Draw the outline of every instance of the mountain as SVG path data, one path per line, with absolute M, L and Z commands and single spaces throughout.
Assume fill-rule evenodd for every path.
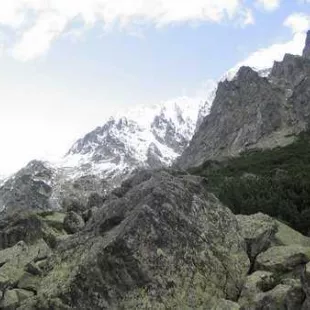
M 5 310 L 52 309 L 250 309 L 274 309 L 301 310 L 310 309 L 310 239 L 299 232 L 310 234 L 310 145 L 309 140 L 310 104 L 310 33 L 302 56 L 285 55 L 283 61 L 275 62 L 271 70 L 257 72 L 250 67 L 242 66 L 236 74 L 228 73 L 208 101 L 213 103 L 210 111 L 198 101 L 185 98 L 149 108 L 140 108 L 113 118 L 75 143 L 62 161 L 54 164 L 34 160 L 0 185 L 0 308 Z M 182 169 L 166 168 L 183 152 L 177 163 Z M 288 223 L 299 231 L 293 230 Z
M 37 210 L 58 210 L 62 209 L 80 211 L 85 210 L 91 205 L 95 205 L 102 202 L 107 192 L 117 186 L 136 170 L 147 168 L 155 169 L 169 166 L 183 151 L 188 144 L 194 133 L 198 117 L 203 117 L 204 113 L 201 109 L 205 102 L 198 98 L 191 98 L 184 97 L 152 106 L 138 107 L 127 112 L 111 118 L 102 126 L 87 134 L 73 145 L 63 159 L 52 163 L 34 160 L 15 174 L 0 182 L 0 213 L 2 217 L 22 209 Z
M 145 168 L 157 168 L 170 166 L 184 151 L 195 133 L 194 140 L 181 158 L 189 157 L 189 165 L 198 164 L 210 157 L 206 151 L 205 142 L 211 143 L 215 158 L 222 152 L 216 151 L 217 145 L 212 143 L 217 139 L 223 141 L 223 134 L 219 134 L 220 130 L 232 131 L 242 124 L 243 120 L 237 118 L 243 114 L 236 111 L 236 116 L 227 112 L 230 108 L 220 102 L 228 99 L 235 100 L 231 95 L 234 90 L 228 91 L 222 86 L 236 84 L 237 89 L 240 85 L 246 95 L 248 86 L 246 73 L 242 70 L 238 71 L 243 64 L 249 64 L 258 71 L 256 75 L 253 70 L 251 77 L 257 76 L 257 81 L 262 81 L 271 71 L 270 65 L 275 56 L 279 56 L 279 50 L 283 51 L 277 47 L 276 53 L 263 50 L 256 53 L 248 59 L 238 64 L 221 77 L 218 91 L 216 82 L 208 81 L 204 87 L 203 91 L 194 98 L 183 97 L 152 106 L 137 107 L 129 111 L 110 118 L 106 123 L 87 134 L 76 142 L 70 149 L 64 158 L 53 163 L 43 162 L 39 163 L 50 173 L 50 179 L 46 184 L 51 188 L 44 204 L 39 203 L 41 207 L 56 209 L 68 204 L 80 205 L 79 209 L 87 206 L 89 197 L 99 193 L 103 187 L 106 192 L 117 186 L 131 174 L 137 170 Z M 41 187 L 38 186 L 35 166 L 32 161 L 28 166 L 15 174 L 0 181 L 0 208 L 8 211 L 23 207 L 26 201 L 30 208 L 37 206 L 35 199 L 42 199 Z M 212 127 L 215 133 L 211 130 L 207 136 L 197 140 L 196 136 L 206 132 L 204 118 L 210 113 L 212 105 L 211 118 L 218 113 L 231 117 L 225 120 L 222 129 L 222 125 Z M 281 66 L 273 71 L 273 77 L 272 88 L 281 87 L 281 77 L 277 76 L 281 70 Z M 71 197 L 79 197 L 82 203 L 70 202 L 62 202 L 68 200 L 68 191 Z M 189 151 L 197 141 L 197 147 L 194 151 L 196 159 L 192 161 Z M 243 149 L 237 144 L 232 151 L 227 148 L 227 156 Z M 82 195 L 76 190 L 76 186 L 81 189 L 80 185 L 74 183 L 82 184 Z M 274 106 L 276 112 L 282 104 L 278 102 L 278 107 Z M 246 121 L 250 124 L 255 118 Z M 304 54 L 309 53 L 306 47 Z M 249 128 L 256 125 L 248 124 Z M 247 111 L 248 105 L 242 112 Z M 245 141 L 250 137 L 244 136 Z M 272 89 L 269 96 L 273 96 Z M 288 143 L 293 139 L 287 139 Z M 200 155 L 200 161 L 196 160 Z M 104 180 L 104 186 L 100 180 Z M 218 147 L 225 149 L 222 145 Z
M 87 174 L 94 174 L 99 175 L 109 181 L 119 183 L 122 179 L 136 169 L 143 168 L 156 168 L 169 166 L 183 151 L 191 139 L 195 130 L 198 117 L 202 113 L 201 108 L 204 104 L 203 100 L 184 97 L 153 106 L 138 107 L 116 117 L 112 117 L 102 126 L 97 128 L 80 139 L 71 147 L 68 153 L 62 161 L 55 164 L 64 172 L 72 176 L 79 176 Z
M 235 77 L 231 80 L 226 80 L 219 83 L 215 98 L 209 115 L 203 121 L 188 147 L 177 161 L 178 165 L 183 168 L 200 165 L 208 159 L 222 159 L 237 155 L 246 150 L 257 148 L 270 148 L 287 145 L 294 141 L 294 136 L 309 127 L 310 117 L 310 109 L 308 103 L 310 99 L 310 62 L 309 53 L 310 33 L 308 33 L 305 50 L 302 56 L 286 54 L 282 62 L 275 62 L 267 78 L 260 75 L 250 67 L 241 67 Z

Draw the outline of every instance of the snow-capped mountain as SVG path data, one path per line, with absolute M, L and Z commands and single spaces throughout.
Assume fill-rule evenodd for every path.
M 183 151 L 191 139 L 195 131 L 198 117 L 203 106 L 205 106 L 205 101 L 200 98 L 194 98 L 182 97 L 175 100 L 171 100 L 157 105 L 137 107 L 129 111 L 111 118 L 102 126 L 97 128 L 80 139 L 73 145 L 62 161 L 56 164 L 62 168 L 68 175 L 74 177 L 86 174 L 98 174 L 107 179 L 115 180 L 129 174 L 135 169 L 144 167 L 151 168 L 156 168 L 164 166 L 169 166 Z

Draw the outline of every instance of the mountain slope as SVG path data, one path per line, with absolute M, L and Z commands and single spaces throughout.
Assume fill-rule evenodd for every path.
M 175 101 L 171 101 L 161 104 L 149 107 L 136 108 L 121 116 L 113 117 L 101 127 L 97 127 L 96 129 L 77 141 L 71 148 L 63 161 L 57 164 L 70 175 L 74 176 L 84 174 L 98 174 L 107 179 L 112 180 L 120 179 L 127 175 L 137 168 L 155 168 L 169 166 L 183 151 L 188 144 L 194 133 L 200 109 L 204 104 L 202 100 L 183 97 Z
M 268 78 L 261 76 L 249 67 L 241 67 L 235 78 L 229 81 L 220 82 L 217 91 L 210 113 L 205 119 L 194 136 L 189 146 L 178 160 L 178 165 L 183 168 L 200 165 L 207 159 L 216 159 L 234 156 L 245 150 L 255 148 L 266 148 L 286 145 L 294 141 L 294 135 L 308 128 L 310 117 L 310 108 L 309 104 L 310 98 L 310 60 L 305 52 L 303 56 L 297 56 L 286 54 L 282 62 L 275 62 Z

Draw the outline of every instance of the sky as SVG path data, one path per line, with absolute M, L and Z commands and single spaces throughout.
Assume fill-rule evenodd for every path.
M 0 2 L 0 141 L 0 175 L 6 175 L 14 172 L 33 159 L 54 159 L 66 153 L 74 141 L 96 127 L 102 125 L 110 116 L 123 109 L 142 104 L 153 104 L 182 96 L 192 97 L 203 94 L 210 81 L 217 81 L 231 68 L 235 69 L 243 64 L 261 68 L 272 65 L 273 60 L 281 60 L 285 52 L 300 54 L 304 45 L 305 33 L 310 27 L 310 0 L 193 0 L 189 1 L 171 0 L 12 0 Z

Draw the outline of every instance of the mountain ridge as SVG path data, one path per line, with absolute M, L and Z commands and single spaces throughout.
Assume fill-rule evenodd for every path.
M 262 76 L 249 67 L 241 67 L 234 79 L 220 82 L 217 91 L 210 113 L 206 117 L 191 141 L 189 146 L 176 162 L 182 168 L 201 165 L 204 161 L 212 159 L 226 158 L 237 155 L 246 150 L 256 148 L 270 148 L 278 146 L 284 146 L 294 141 L 294 135 L 306 130 L 309 124 L 309 109 L 307 103 L 309 101 L 310 61 L 305 53 L 301 56 L 286 54 L 281 62 L 275 62 L 267 78 Z M 308 33 L 305 51 L 308 51 L 310 33 Z

